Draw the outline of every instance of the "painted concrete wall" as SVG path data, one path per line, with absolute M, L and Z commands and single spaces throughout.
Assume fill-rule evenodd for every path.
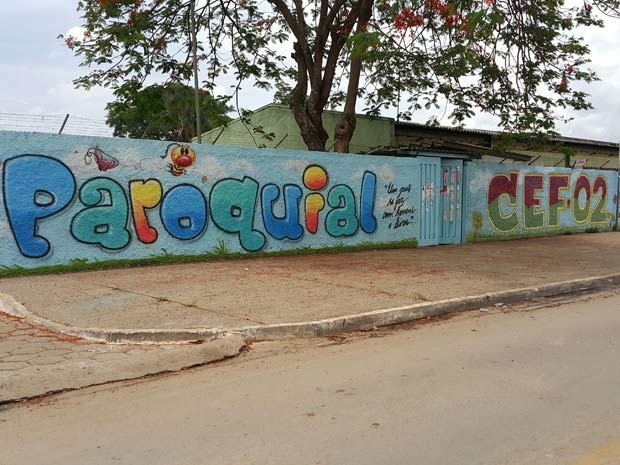
M 417 160 L 279 150 L 276 158 L 270 150 L 197 145 L 182 146 L 165 142 L 67 136 L 0 131 L 0 157 L 3 180 L 0 198 L 0 265 L 26 267 L 151 257 L 163 254 L 198 255 L 215 251 L 244 252 L 273 251 L 411 240 L 417 236 L 417 219 L 409 207 L 416 207 L 419 190 L 411 181 L 417 178 Z M 406 218 L 398 213 L 401 208 L 409 213 Z
M 617 172 L 594 170 L 574 170 L 561 168 L 479 163 L 468 163 L 466 172 L 464 229 L 466 242 L 503 239 L 531 236 L 552 235 L 576 232 L 611 230 L 614 223 L 616 207 Z

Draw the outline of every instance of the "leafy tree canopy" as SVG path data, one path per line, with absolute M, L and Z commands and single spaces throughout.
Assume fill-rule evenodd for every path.
M 382 109 L 398 107 L 402 117 L 415 117 L 416 111 L 425 108 L 447 113 L 457 125 L 481 111 L 496 115 L 506 131 L 552 131 L 556 122 L 564 118 L 566 109 L 587 109 L 591 106 L 580 83 L 598 79 L 588 67 L 589 48 L 577 34 L 581 27 L 602 27 L 604 15 L 618 16 L 620 0 L 594 0 L 584 3 L 572 0 L 133 0 L 79 0 L 77 9 L 83 13 L 85 38 L 63 38 L 91 71 L 75 82 L 79 86 L 108 85 L 122 92 L 137 91 L 150 74 L 162 74 L 172 81 L 186 81 L 192 73 L 190 13 L 195 13 L 199 42 L 199 61 L 207 89 L 225 74 L 234 74 L 240 85 L 249 78 L 257 87 L 274 90 L 278 99 L 288 101 L 308 148 L 324 151 L 328 135 L 320 117 L 325 107 L 344 105 L 343 117 L 336 127 L 337 151 L 346 151 L 355 126 L 355 108 L 359 97 L 367 113 L 378 114 Z
M 117 91 L 117 100 L 106 105 L 107 115 L 107 123 L 113 127 L 115 136 L 135 138 L 142 138 L 188 142 L 196 136 L 195 97 L 194 88 L 178 83 L 167 85 L 151 85 L 135 92 Z M 210 94 L 203 90 L 200 94 L 200 108 L 204 124 L 203 130 L 207 130 L 224 124 L 231 119 L 225 114 L 231 110 L 226 104 L 213 98 Z

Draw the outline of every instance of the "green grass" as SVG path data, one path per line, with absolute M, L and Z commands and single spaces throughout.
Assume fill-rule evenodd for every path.
M 417 248 L 417 239 L 410 239 L 387 243 L 364 242 L 357 245 L 346 245 L 339 243 L 333 246 L 316 248 L 306 247 L 283 251 L 245 253 L 228 251 L 223 241 L 220 241 L 213 251 L 195 255 L 174 255 L 163 249 L 161 255 L 138 259 L 121 259 L 91 262 L 86 259 L 72 259 L 68 264 L 45 266 L 33 268 L 26 268 L 16 265 L 0 266 L 0 278 L 6 278 L 24 276 L 99 270 L 157 265 L 200 262 L 205 261 L 236 259 L 247 259 L 263 257 L 284 256 L 293 256 L 322 253 L 337 253 L 404 248 Z

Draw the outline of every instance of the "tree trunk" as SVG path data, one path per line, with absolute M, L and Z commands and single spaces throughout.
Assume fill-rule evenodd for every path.
M 294 57 L 298 65 L 298 81 L 293 91 L 290 107 L 300 130 L 301 136 L 310 151 L 326 151 L 326 144 L 329 136 L 323 125 L 322 119 L 323 107 L 320 102 L 315 90 L 311 91 L 310 96 L 307 96 L 308 78 L 307 69 L 301 56 L 301 48 L 297 43 L 294 44 L 295 52 Z
M 353 107 L 353 111 L 348 110 L 345 104 L 345 111 L 337 123 L 335 129 L 335 140 L 334 151 L 340 153 L 350 153 L 350 142 L 356 126 L 355 106 Z M 347 101 L 350 99 L 347 95 Z
M 350 153 L 350 144 L 356 125 L 356 118 L 355 113 L 363 57 L 352 54 L 351 58 L 350 73 L 346 99 L 342 116 L 336 125 L 335 132 L 335 140 L 334 151 L 340 153 Z M 373 4 L 373 0 L 362 0 L 359 17 L 356 30 L 356 34 L 366 31 L 366 23 L 370 20 Z
M 365 25 L 369 19 L 374 0 L 356 0 L 348 13 L 344 24 L 339 24 L 338 15 L 347 0 L 338 0 L 332 4 L 329 0 L 321 0 L 319 27 L 316 32 L 313 47 L 308 42 L 309 33 L 304 18 L 302 0 L 294 0 L 295 15 L 288 7 L 284 0 L 268 0 L 283 16 L 296 39 L 292 56 L 297 64 L 297 82 L 291 96 L 290 107 L 299 128 L 303 140 L 310 151 L 326 151 L 326 146 L 329 135 L 323 126 L 322 115 L 330 96 L 340 54 L 347 41 L 348 33 L 343 34 L 344 30 L 351 31 L 359 19 Z M 365 4 L 368 14 L 360 16 L 359 8 Z M 326 43 L 331 36 L 331 44 L 326 51 Z M 327 51 L 327 62 L 323 63 Z M 353 107 L 353 119 L 355 112 Z M 358 92 L 356 87 L 354 93 Z
M 309 97 L 301 96 L 301 89 L 299 97 L 294 95 L 297 93 L 297 87 L 291 102 L 291 109 L 300 130 L 301 135 L 304 142 L 310 151 L 326 151 L 326 144 L 329 137 L 328 133 L 324 128 L 322 118 L 323 108 L 315 104 L 312 95 Z

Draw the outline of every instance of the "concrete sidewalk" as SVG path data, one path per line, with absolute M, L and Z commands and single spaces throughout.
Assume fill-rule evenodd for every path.
M 10 295 L 28 310 L 51 321 L 79 327 L 120 328 L 221 328 L 228 330 L 242 327 L 313 321 L 423 302 L 461 297 L 620 273 L 620 234 L 606 233 L 442 247 L 341 254 L 235 260 L 6 279 L 0 280 L 0 293 Z M 0 404 L 68 389 L 72 389 L 185 368 L 237 355 L 245 344 L 237 334 L 199 344 L 150 345 L 102 344 L 69 337 L 36 325 L 27 318 L 16 318 L 0 313 Z
M 426 248 L 233 260 L 4 279 L 0 280 L 0 292 L 10 295 L 32 312 L 55 322 L 78 327 L 153 329 L 188 328 L 222 328 L 233 329 L 250 325 L 268 325 L 312 321 L 413 304 L 598 276 L 620 273 L 620 233 L 601 233 Z
M 32 325 L 26 321 L 0 314 L 0 404 L 66 390 L 71 390 L 126 379 L 134 379 L 149 375 L 178 370 L 219 360 L 237 355 L 245 344 L 239 336 L 230 336 L 226 338 L 201 344 L 159 345 L 101 344 L 64 336 Z

